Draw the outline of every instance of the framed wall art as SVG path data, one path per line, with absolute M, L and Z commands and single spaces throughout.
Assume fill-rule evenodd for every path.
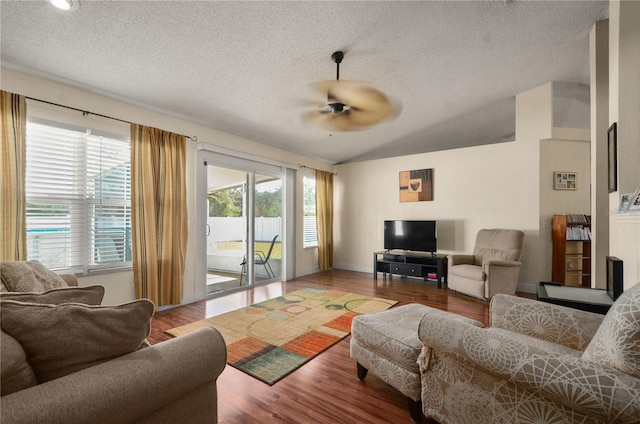
M 572 172 L 556 171 L 554 174 L 554 190 L 577 190 L 577 176 L 576 172 Z
M 609 193 L 617 191 L 617 123 L 614 122 L 608 129 L 608 189 Z
M 399 175 L 400 202 L 433 201 L 433 169 L 421 169 L 423 170 L 401 171 Z

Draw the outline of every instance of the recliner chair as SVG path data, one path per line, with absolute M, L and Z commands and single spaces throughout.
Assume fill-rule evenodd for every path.
M 448 288 L 455 291 L 475 297 L 488 300 L 498 293 L 515 295 L 521 265 L 520 260 L 522 252 L 524 233 L 518 230 L 492 229 L 482 229 L 477 234 L 475 247 L 472 255 L 448 255 Z

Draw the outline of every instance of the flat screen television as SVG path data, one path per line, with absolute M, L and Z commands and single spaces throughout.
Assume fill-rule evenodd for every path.
M 437 250 L 437 221 L 427 221 L 399 220 L 386 220 L 384 223 L 384 249 L 389 250 L 404 250 L 435 253 Z
M 623 292 L 623 261 L 617 257 L 607 256 L 606 259 L 606 290 L 608 295 L 615 301 Z

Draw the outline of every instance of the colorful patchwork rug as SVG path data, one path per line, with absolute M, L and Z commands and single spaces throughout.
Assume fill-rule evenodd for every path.
M 238 369 L 270 385 L 281 379 L 348 335 L 351 330 L 351 321 L 357 315 L 383 311 L 393 306 L 397 301 L 340 291 L 317 288 L 306 288 L 285 295 L 214 317 L 172 329 L 166 332 L 175 336 L 183 335 L 202 327 L 213 327 L 220 331 L 227 345 L 229 364 Z

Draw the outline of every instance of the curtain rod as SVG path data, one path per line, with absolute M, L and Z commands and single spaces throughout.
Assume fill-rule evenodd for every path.
M 320 170 L 319 169 L 304 165 L 299 163 L 299 165 L 298 163 L 299 168 L 304 168 L 311 169 L 316 171 Z M 331 173 L 335 176 L 336 176 L 339 174 L 336 172 Z
M 47 101 L 31 97 L 25 96 L 25 98 L 31 100 L 36 101 L 47 104 L 65 108 L 76 111 L 81 112 L 83 116 L 92 115 L 113 120 L 129 124 L 133 124 L 132 122 L 118 118 L 113 117 L 88 111 L 76 108 Z M 195 142 L 198 140 L 197 136 L 189 136 L 185 135 L 183 136 Z

